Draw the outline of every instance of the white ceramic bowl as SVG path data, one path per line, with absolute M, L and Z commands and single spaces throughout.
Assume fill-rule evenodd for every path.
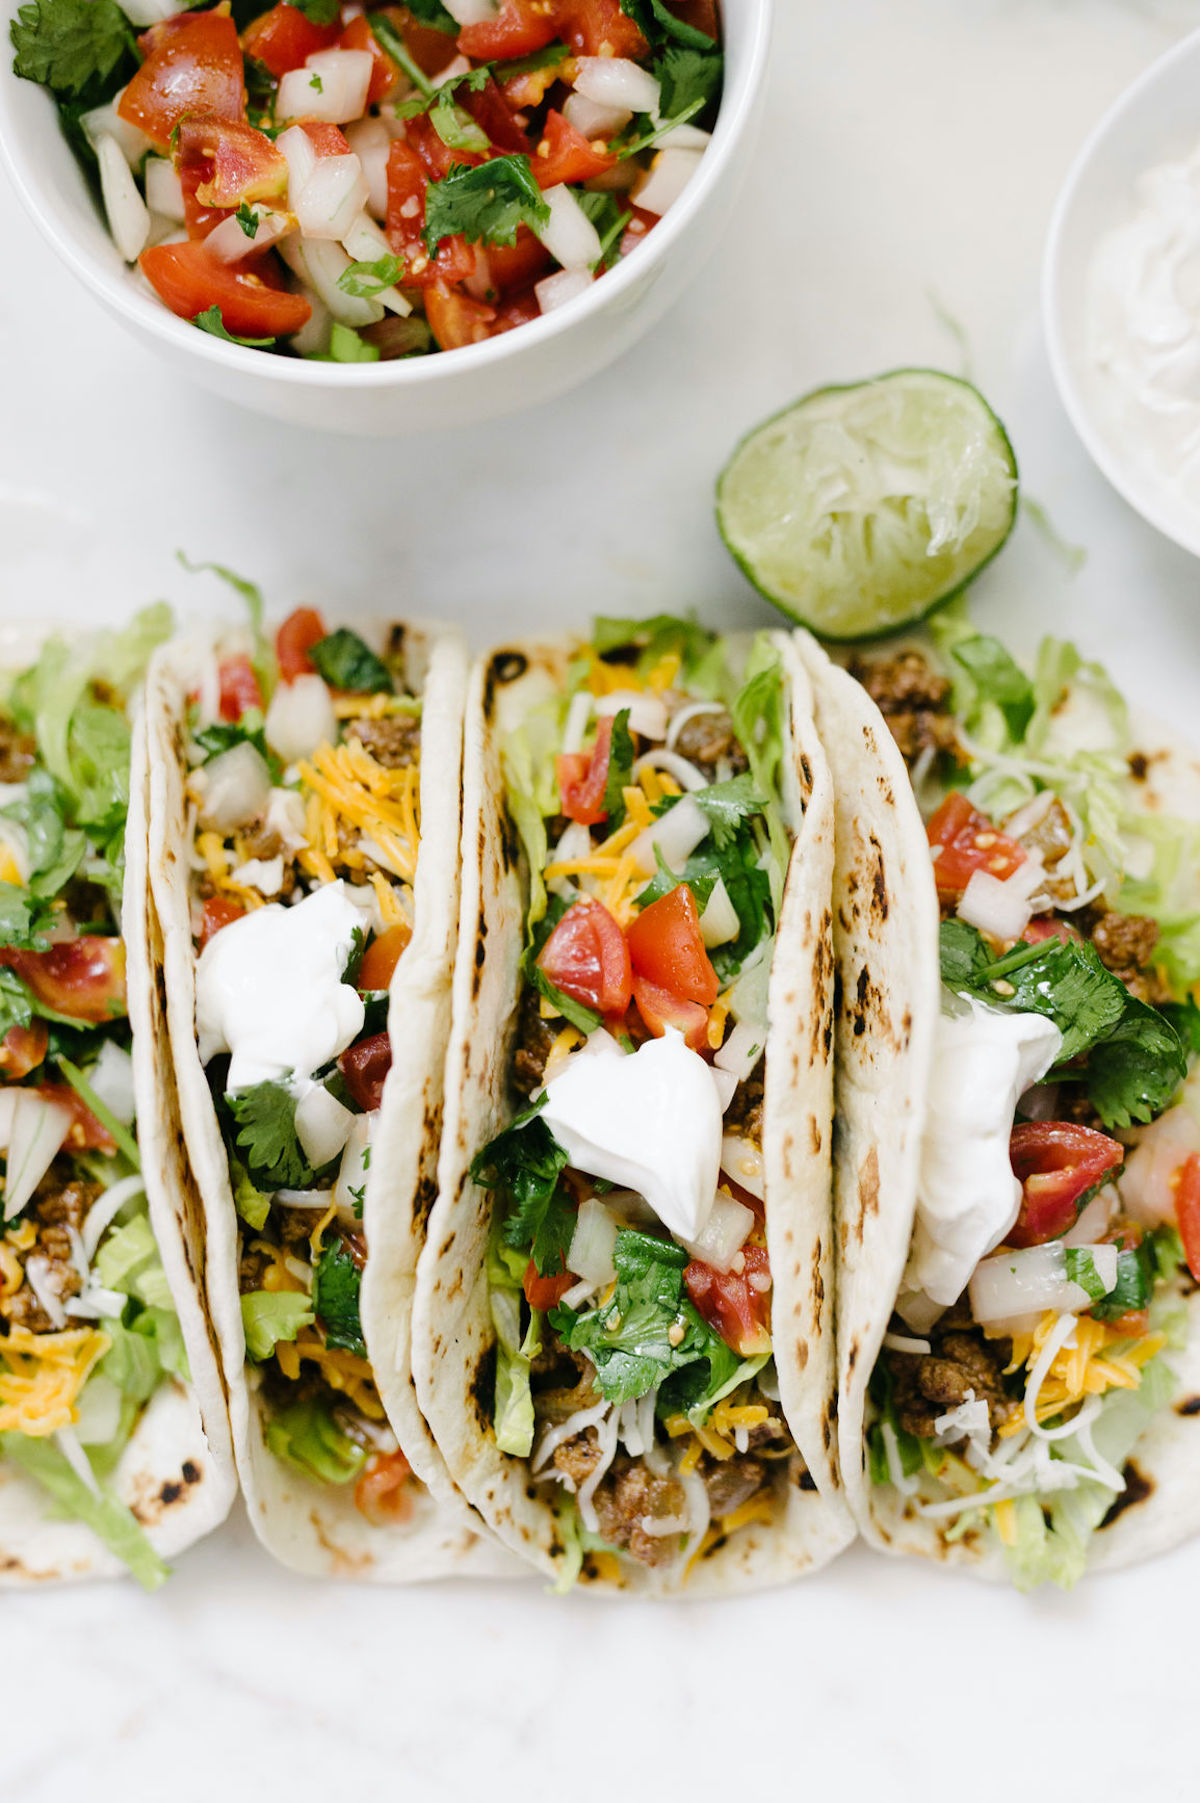
M 1092 365 L 1087 354 L 1087 278 L 1096 247 L 1111 229 L 1131 217 L 1135 209 L 1134 185 L 1144 172 L 1160 162 L 1186 157 L 1200 145 L 1200 32 L 1194 33 L 1157 61 L 1117 99 L 1085 142 L 1071 168 L 1052 217 L 1043 266 L 1042 301 L 1045 333 L 1053 372 L 1068 416 L 1096 463 L 1118 492 L 1155 527 L 1193 553 L 1200 554 L 1200 509 L 1157 473 L 1144 455 L 1108 379 Z
M 726 227 L 751 156 L 762 106 L 773 0 L 724 0 L 725 86 L 711 143 L 690 185 L 645 242 L 582 296 L 545 317 L 481 344 L 409 360 L 350 367 L 277 356 L 222 342 L 177 318 L 141 287 L 119 256 L 62 131 L 49 93 L 12 73 L 8 55 L 0 61 L 0 148 L 17 191 L 33 219 L 62 259 L 114 316 L 173 365 L 224 398 L 290 423 L 335 431 L 383 436 L 489 419 L 552 399 L 601 370 L 653 325 L 692 282 Z

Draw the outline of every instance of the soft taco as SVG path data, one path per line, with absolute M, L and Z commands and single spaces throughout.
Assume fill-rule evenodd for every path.
M 209 1306 L 222 1353 L 238 1467 L 254 1530 L 281 1561 L 310 1573 L 410 1580 L 494 1567 L 501 1559 L 454 1488 L 416 1407 L 409 1376 L 408 1323 L 413 1276 L 434 1189 L 458 886 L 462 701 L 467 659 L 459 636 L 445 629 L 328 627 L 313 609 L 298 609 L 269 641 L 258 626 L 164 646 L 152 664 L 147 684 L 152 895 L 161 931 L 171 1044 L 188 1150 L 199 1186 Z
M 1200 1528 L 1200 1303 L 1200 1087 L 1189 1071 L 1200 1042 L 1197 859 L 1200 765 L 1131 722 L 1106 671 L 1065 642 L 1045 639 L 1029 675 L 999 642 L 953 611 L 935 621 L 928 639 L 835 667 L 809 646 L 819 728 L 835 774 L 839 839 L 834 898 L 841 995 L 838 1037 L 839 1428 L 844 1481 L 862 1534 L 879 1547 L 943 1559 L 1031 1587 L 1150 1554 Z
M 176 1104 L 169 1078 L 153 1057 L 155 999 L 145 982 L 146 870 L 143 794 L 145 762 L 141 728 L 130 716 L 147 657 L 171 626 L 167 609 L 155 607 L 120 632 L 36 640 L 27 632 L 5 631 L 0 653 L 6 673 L 0 706 L 0 1140 L 4 1161 L 0 1265 L 0 1584 L 130 1573 L 149 1589 L 167 1576 L 167 1561 L 224 1519 L 236 1490 L 223 1392 L 172 1199 L 189 1180 L 171 1129 Z
M 832 791 L 812 722 L 808 681 L 787 635 L 719 637 L 685 620 L 598 620 L 590 640 L 513 644 L 480 660 L 469 688 L 465 737 L 463 898 L 437 1201 L 418 1275 L 413 1347 L 417 1394 L 455 1480 L 500 1538 L 565 1587 L 574 1580 L 689 1594 L 784 1581 L 831 1559 L 851 1535 L 835 1472 L 831 1319 Z

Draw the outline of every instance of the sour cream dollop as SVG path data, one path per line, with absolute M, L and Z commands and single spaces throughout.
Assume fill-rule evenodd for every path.
M 606 1036 L 595 1035 L 596 1044 L 573 1056 L 547 1086 L 543 1119 L 575 1168 L 642 1195 L 661 1221 L 678 1239 L 696 1241 L 709 1220 L 719 1180 L 723 1129 L 720 1101 L 707 1063 L 686 1045 L 682 1034 L 669 1026 L 662 1038 L 648 1040 L 634 1054 L 625 1054 Z
M 923 1333 L 962 1294 L 977 1263 L 1003 1239 L 1019 1214 L 1022 1187 L 1012 1172 L 1008 1149 L 1018 1098 L 1051 1068 L 1063 1041 L 1058 1027 L 1040 1015 L 1002 1012 L 970 1000 L 959 1011 L 941 1013 L 936 1033 L 928 1112 L 922 1139 L 916 1224 L 897 1310 L 912 1329 Z
M 294 906 L 271 904 L 255 910 L 223 927 L 208 943 L 197 962 L 196 1014 L 200 1056 L 204 1064 L 223 1051 L 232 1054 L 227 1086 L 230 1093 L 291 1074 L 305 1079 L 352 1043 L 362 1029 L 366 1012 L 360 995 L 342 977 L 354 945 L 355 931 L 364 928 L 363 911 L 350 900 L 344 881 L 320 887 Z

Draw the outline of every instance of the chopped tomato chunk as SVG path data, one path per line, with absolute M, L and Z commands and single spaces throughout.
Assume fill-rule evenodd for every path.
M 309 655 L 311 648 L 327 636 L 327 628 L 320 613 L 316 609 L 302 607 L 295 609 L 283 622 L 276 633 L 276 653 L 281 681 L 291 684 L 298 676 L 316 673 Z
M 233 19 L 217 11 L 184 14 L 148 30 L 138 41 L 146 57 L 125 88 L 117 109 L 120 116 L 146 133 L 163 149 L 168 148 L 172 131 L 186 113 L 208 113 L 230 121 L 244 118 L 243 57 Z
M 414 145 L 398 138 L 390 146 L 387 170 L 388 192 L 386 232 L 393 249 L 405 258 L 404 286 L 446 291 L 473 275 L 476 265 L 475 250 L 459 235 L 441 240 L 431 260 L 424 240 L 425 198 L 429 175 Z M 430 311 L 429 326 L 443 349 L 478 340 L 472 333 L 472 317 L 468 309 L 458 318 L 452 308 L 443 307 L 441 295 Z
M 770 1274 L 768 1253 L 764 1246 L 746 1243 L 741 1250 L 743 1270 L 721 1273 L 702 1261 L 694 1260 L 685 1268 L 684 1279 L 689 1298 L 704 1320 L 734 1350 L 744 1357 L 756 1356 L 770 1349 Z
M 488 304 L 476 301 L 438 282 L 428 288 L 426 295 L 426 316 L 431 331 L 440 349 L 444 351 L 482 342 L 490 336 L 496 319 L 496 310 Z
M 351 1095 L 360 1108 L 367 1113 L 375 1112 L 381 1104 L 384 1086 L 391 1067 L 392 1051 L 389 1034 L 385 1031 L 360 1040 L 342 1053 L 338 1063 Z
M 688 1046 L 695 1052 L 708 1054 L 708 1010 L 702 1004 L 682 998 L 635 973 L 631 983 L 633 998 L 644 1023 L 653 1037 L 663 1037 L 668 1025 L 682 1033 Z
M 48 1026 L 43 1019 L 34 1019 L 28 1027 L 11 1026 L 0 1043 L 0 1075 L 7 1079 L 18 1080 L 27 1075 L 43 1061 L 48 1046 Z
M 630 1002 L 631 980 L 629 949 L 619 925 L 602 903 L 586 895 L 573 903 L 551 932 L 538 959 L 538 965 L 550 982 L 567 996 L 607 1017 L 622 1015 Z
M 541 308 L 534 287 L 528 287 L 502 299 L 495 308 L 496 318 L 490 334 L 496 336 L 529 322 L 541 316 Z
M 551 255 L 527 226 L 520 226 L 513 246 L 492 245 L 480 246 L 477 252 L 477 273 L 472 285 L 476 298 L 491 298 L 497 295 L 508 295 L 527 288 L 547 271 L 552 263 Z
M 65 1083 L 49 1082 L 37 1084 L 37 1094 L 47 1101 L 66 1110 L 72 1118 L 65 1143 L 68 1150 L 76 1152 L 88 1150 L 100 1151 L 111 1156 L 117 1151 L 116 1142 L 109 1131 L 90 1110 L 71 1086 Z
M 1065 1233 L 1073 1224 L 1087 1195 L 1124 1163 L 1124 1147 L 1106 1135 L 1071 1122 L 1021 1122 L 1014 1127 L 1010 1141 L 1010 1164 L 1024 1191 L 1017 1222 L 1006 1236 L 1006 1243 L 1018 1247 L 1036 1246 Z
M 573 821 L 590 826 L 606 820 L 605 794 L 608 778 L 613 720 L 612 715 L 604 715 L 598 723 L 596 740 L 591 752 L 563 753 L 556 758 L 556 773 L 563 813 Z
M 396 66 L 381 46 L 364 15 L 360 15 L 350 21 L 337 40 L 340 48 L 366 50 L 372 55 L 372 71 L 367 94 L 368 106 L 375 105 L 386 97 L 396 85 L 399 73 Z
M 235 724 L 250 707 L 263 709 L 264 701 L 259 682 L 247 655 L 240 654 L 223 658 L 219 665 L 219 709 L 222 719 Z
M 339 126 L 331 122 L 317 119 L 300 119 L 295 122 L 305 133 L 318 157 L 340 156 L 350 154 L 349 143 Z
M 0 964 L 13 968 L 40 1003 L 74 1020 L 94 1024 L 109 1023 L 126 1014 L 125 947 L 120 938 L 85 935 L 51 945 L 46 951 L 0 950 Z
M 199 948 L 204 949 L 216 933 L 236 919 L 243 917 L 246 911 L 242 905 L 228 896 L 218 894 L 205 899 Z
M 179 316 L 190 320 L 213 306 L 218 307 L 226 330 L 235 337 L 262 338 L 291 335 L 300 330 L 312 314 L 310 303 L 300 295 L 270 286 L 265 279 L 262 266 L 252 271 L 221 263 L 206 251 L 203 243 L 187 242 L 152 246 L 138 258 L 142 271 L 166 305 Z
M 354 1496 L 356 1508 L 374 1525 L 385 1526 L 406 1522 L 411 1516 L 414 1505 L 414 1480 L 410 1464 L 401 1450 L 390 1453 L 372 1453 L 355 1485 Z
M 953 791 L 942 803 L 928 823 L 927 830 L 929 844 L 934 853 L 934 873 L 939 896 L 943 899 L 956 899 L 964 893 L 971 876 L 977 871 L 983 871 L 1003 881 L 1013 874 L 1028 858 L 1024 847 L 998 830 L 987 816 L 973 806 L 961 791 Z
M 275 78 L 304 65 L 309 55 L 335 44 L 339 38 L 340 20 L 326 25 L 317 24 L 297 7 L 282 2 L 260 16 L 243 32 L 241 42 L 245 55 L 263 64 Z
M 223 119 L 215 115 L 196 114 L 182 119 L 178 133 L 176 159 L 182 182 L 201 208 L 235 209 L 244 202 L 265 201 L 285 194 L 288 183 L 288 163 L 272 141 L 244 121 Z
M 606 55 L 641 60 L 648 56 L 648 45 L 635 23 L 622 9 L 618 0 L 555 0 L 554 10 L 558 32 L 577 55 L 590 56 Z
M 531 1308 L 545 1311 L 558 1305 L 562 1298 L 577 1282 L 577 1278 L 565 1269 L 557 1273 L 540 1274 L 532 1257 L 527 1266 L 523 1280 L 524 1295 Z
M 401 957 L 411 940 L 412 930 L 407 922 L 399 922 L 387 928 L 372 941 L 364 954 L 357 979 L 357 986 L 360 991 L 382 991 L 388 988 Z
M 1193 1278 L 1200 1280 L 1200 1155 L 1191 1153 L 1180 1169 L 1176 1191 L 1176 1221 L 1183 1244 L 1186 1263 Z
M 701 935 L 698 910 L 690 886 L 682 883 L 643 910 L 628 928 L 627 935 L 632 966 L 636 974 L 686 1000 L 709 1007 L 716 999 L 720 985 Z
M 493 146 L 505 153 L 529 153 L 530 147 L 528 137 L 517 122 L 494 79 L 490 75 L 485 85 L 479 89 L 460 89 L 457 96 L 459 103 L 485 133 Z
M 607 150 L 599 150 L 558 112 L 552 109 L 546 117 L 542 135 L 531 163 L 536 180 L 543 189 L 564 183 L 579 183 L 595 178 L 613 167 L 619 159 Z
M 458 46 L 464 56 L 481 61 L 518 59 L 532 54 L 548 46 L 558 34 L 558 27 L 550 7 L 538 0 L 503 0 L 503 5 L 494 17 L 480 23 L 463 27 L 458 34 Z
M 439 76 L 449 65 L 455 56 L 457 46 L 455 36 L 422 22 L 407 5 L 386 5 L 375 9 L 392 24 L 404 43 L 409 55 L 427 77 Z

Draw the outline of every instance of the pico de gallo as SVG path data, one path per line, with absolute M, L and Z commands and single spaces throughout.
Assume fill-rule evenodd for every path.
M 577 1573 L 585 1559 L 598 1575 L 662 1566 L 678 1577 L 748 1523 L 777 1520 L 800 1459 L 780 1405 L 771 1344 L 771 1274 L 765 1227 L 763 1113 L 768 978 L 792 838 L 780 787 L 790 723 L 780 655 L 766 636 L 747 649 L 680 619 L 600 620 L 573 663 L 569 690 L 534 708 L 502 745 L 508 807 L 527 851 L 531 890 L 511 1078 L 516 1118 L 475 1157 L 473 1178 L 495 1197 L 487 1271 L 498 1347 L 493 1422 L 498 1447 L 528 1461 L 533 1482 L 556 1503 Z
M 1072 1584 L 1084 1570 L 1093 1533 L 1129 1499 L 1137 1441 L 1175 1389 L 1169 1354 L 1187 1335 L 1184 1296 L 1200 1278 L 1200 1107 L 1191 1065 L 1200 1046 L 1194 904 L 1183 907 L 1179 885 L 1194 868 L 1194 828 L 1142 802 L 1150 762 L 1134 747 L 1123 702 L 1104 671 L 1063 641 L 1045 640 L 1031 676 L 1000 645 L 953 612 L 934 626 L 935 644 L 851 663 L 892 727 L 923 805 L 941 915 L 942 1003 L 922 1151 L 915 1231 L 895 1313 L 871 1382 L 870 1477 L 938 1527 L 946 1543 L 981 1533 L 1002 1549 L 1018 1585 Z
M 685 189 L 704 153 L 720 98 L 723 62 L 717 0 L 422 0 L 370 7 L 319 0 L 174 11 L 156 0 L 27 0 L 11 23 L 16 72 L 51 88 L 72 144 L 97 182 L 115 244 L 168 309 L 204 330 L 252 347 L 345 363 L 389 360 L 479 343 L 568 304 L 638 246 Z
M 293 611 L 270 641 L 257 629 L 216 645 L 189 708 L 187 798 L 193 824 L 190 885 L 199 1045 L 224 1143 L 239 1232 L 238 1280 L 250 1385 L 259 1401 L 265 1444 L 278 1458 L 320 1485 L 350 1486 L 359 1511 L 376 1526 L 403 1524 L 412 1517 L 416 1480 L 388 1422 L 368 1357 L 358 1302 L 367 1258 L 363 1213 L 372 1143 L 392 1056 L 388 1027 L 388 988 L 414 932 L 413 888 L 419 845 L 420 699 L 406 690 L 402 632 L 378 652 L 347 627 L 330 630 L 315 609 Z
M 155 645 L 171 630 L 169 611 L 157 606 L 123 630 L 69 644 L 53 637 L 34 665 L 7 681 L 0 707 L 0 1149 L 4 1161 L 0 1264 L 0 1457 L 44 1490 L 50 1510 L 83 1523 L 149 1589 L 168 1574 L 137 1515 L 114 1487 L 117 1464 L 160 1389 L 190 1379 L 182 1334 L 151 1225 L 137 1142 L 124 947 L 120 934 L 126 815 L 130 790 L 130 731 L 124 711 Z

